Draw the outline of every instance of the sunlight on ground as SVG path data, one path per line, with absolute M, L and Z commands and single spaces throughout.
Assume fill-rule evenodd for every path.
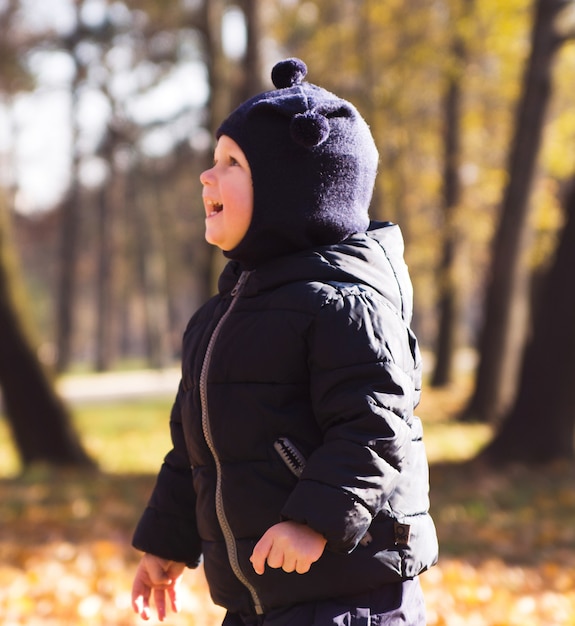
M 575 622 L 575 567 L 559 568 L 557 564 L 551 563 L 535 567 L 524 567 L 508 564 L 495 557 L 475 566 L 465 561 L 446 558 L 440 564 L 420 577 L 426 600 L 428 626 L 572 626 Z
M 79 406 L 73 409 L 74 420 L 86 449 L 98 462 L 102 471 L 117 473 L 156 473 L 171 446 L 169 428 L 169 418 L 172 400 L 167 399 L 132 400 L 110 403 L 98 403 Z M 0 478 L 14 476 L 19 470 L 19 464 L 5 419 L 0 418 Z
M 52 542 L 19 550 L 18 554 L 8 554 L 3 550 L 3 561 L 9 557 L 11 566 L 0 565 L 0 611 L 3 626 L 127 626 L 160 623 L 155 616 L 146 623 L 132 612 L 130 593 L 133 573 L 136 565 L 126 545 L 107 540 L 99 540 L 89 543 L 72 544 L 64 541 Z M 213 605 L 208 595 L 202 570 L 186 572 L 181 592 L 181 611 L 177 615 L 170 613 L 164 623 L 173 626 L 214 626 L 221 623 L 224 610 Z
M 78 406 L 73 417 L 86 447 L 105 471 L 100 474 L 57 473 L 42 467 L 15 479 L 19 468 L 5 421 L 0 418 L 0 623 L 4 626 L 134 626 L 144 623 L 130 611 L 130 589 L 139 554 L 130 547 L 131 533 L 152 489 L 155 474 L 169 446 L 168 424 L 171 399 L 137 401 L 133 400 Z M 490 472 L 456 462 L 472 458 L 491 436 L 490 427 L 456 421 L 469 393 L 469 380 L 457 385 L 441 390 L 426 389 L 418 412 L 424 423 L 426 445 L 431 463 L 431 499 L 441 547 L 440 563 L 421 577 L 427 603 L 428 626 L 575 626 L 575 464 L 568 463 L 542 468 L 511 468 L 503 472 Z M 186 573 L 181 614 L 168 614 L 166 626 L 219 626 L 224 612 L 210 601 L 202 570 Z M 148 624 L 159 624 L 155 617 Z
M 19 468 L 18 460 L 6 421 L 1 415 L 0 418 L 0 478 L 15 475 Z
M 446 423 L 432 424 L 424 424 L 424 437 L 429 463 L 444 462 L 461 462 L 472 458 L 491 438 L 492 430 L 488 425 L 480 424 Z

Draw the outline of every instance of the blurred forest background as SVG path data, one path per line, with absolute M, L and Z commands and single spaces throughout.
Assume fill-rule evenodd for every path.
M 505 485 L 483 485 L 488 492 L 520 489 L 531 474 L 514 474 L 518 463 L 543 477 L 540 463 L 557 462 L 542 489 L 557 495 L 562 511 L 547 509 L 558 521 L 575 508 L 572 495 L 556 481 L 573 473 L 575 404 L 575 3 L 571 0 L 183 0 L 0 0 L 0 384 L 5 432 L 1 445 L 14 451 L 13 468 L 29 470 L 23 479 L 6 479 L 4 520 L 16 525 L 31 501 L 49 517 L 50 481 L 33 473 L 39 467 L 109 468 L 107 457 L 95 454 L 81 419 L 59 392 L 56 382 L 75 374 L 145 368 L 164 370 L 177 365 L 181 335 L 191 314 L 214 290 L 223 256 L 206 245 L 199 173 L 211 162 L 214 130 L 231 108 L 258 91 L 270 88 L 270 68 L 281 58 L 298 55 L 309 65 L 308 79 L 354 102 L 369 122 L 380 152 L 380 169 L 371 216 L 400 223 L 406 242 L 406 257 L 415 287 L 414 329 L 426 353 L 429 421 L 448 416 L 454 445 L 467 450 L 465 438 L 473 431 L 482 433 L 472 452 L 477 468 L 509 466 Z M 461 510 L 477 514 L 476 501 L 439 521 L 470 539 L 476 532 L 472 523 L 465 532 Z M 79 499 L 75 482 L 63 496 L 82 521 L 99 500 Z M 478 584 L 467 600 L 478 605 L 495 599 Z M 563 597 L 575 594 L 574 570 L 560 582 Z M 469 497 L 460 484 L 437 500 Z M 120 471 L 153 471 L 137 462 L 120 466 Z M 467 574 L 445 568 L 440 584 Z M 547 574 L 557 582 L 558 559 L 554 556 Z M 571 621 L 529 621 L 526 611 L 517 623 L 575 623 Z M 78 554 L 66 543 L 64 561 L 74 562 Z M 452 474 L 436 466 L 440 486 Z M 574 551 L 573 532 L 560 540 Z M 439 610 L 433 623 L 463 623 L 442 618 Z M 510 526 L 496 531 L 510 542 Z M 9 555 L 14 564 L 27 561 L 21 556 Z M 506 496 L 492 498 L 498 507 Z

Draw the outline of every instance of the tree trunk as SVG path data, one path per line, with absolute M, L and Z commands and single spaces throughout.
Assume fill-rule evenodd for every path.
M 80 192 L 78 183 L 74 180 L 75 176 L 72 172 L 72 183 L 65 199 L 60 213 L 61 229 L 60 235 L 59 274 L 59 280 L 57 296 L 56 329 L 56 345 L 57 349 L 56 362 L 56 368 L 58 372 L 62 372 L 69 368 L 72 357 L 73 315 L 76 293 L 76 283 L 79 225 L 79 202 Z
M 379 88 L 381 79 L 381 68 L 377 61 L 376 44 L 379 38 L 379 34 L 374 24 L 374 12 L 378 10 L 378 0 L 363 0 L 357 12 L 358 22 L 355 38 L 357 48 L 362 50 L 362 54 L 358 58 L 358 73 L 362 78 L 358 83 L 359 92 L 354 100 L 368 122 L 377 146 L 380 142 L 381 130 L 378 124 L 380 117 L 377 113 L 380 107 L 377 92 Z M 385 195 L 382 191 L 380 182 L 383 178 L 383 165 L 381 161 L 379 169 L 379 175 L 376 180 L 371 201 L 370 212 L 372 219 L 385 219 L 386 203 Z
M 261 50 L 262 32 L 262 21 L 261 14 L 262 4 L 261 0 L 242 0 L 241 4 L 245 17 L 247 38 L 245 55 L 243 61 L 243 66 L 244 72 L 242 84 L 240 90 L 240 101 L 243 101 L 264 90 L 263 61 Z
M 219 125 L 231 111 L 233 106 L 263 90 L 261 39 L 262 35 L 261 18 L 262 0 L 243 0 L 239 3 L 245 15 L 247 38 L 245 56 L 242 63 L 241 81 L 238 85 L 231 75 L 231 64 L 224 52 L 221 36 L 221 26 L 226 3 L 221 0 L 205 1 L 203 19 L 206 44 L 206 62 L 209 76 L 210 92 L 208 129 L 214 135 Z M 218 249 L 212 246 L 209 251 L 206 272 L 206 296 L 212 294 L 217 289 L 217 281 L 226 260 Z M 211 162 L 212 155 L 210 154 L 206 163 L 207 168 Z
M 222 38 L 222 23 L 226 4 L 225 0 L 204 0 L 202 20 L 205 39 L 205 59 L 208 75 L 210 91 L 209 101 L 207 105 L 208 117 L 206 126 L 213 138 L 219 125 L 230 112 L 232 97 L 230 63 L 224 52 Z M 200 297 L 203 302 L 217 290 L 217 282 L 223 263 L 221 252 L 213 246 L 208 246 L 206 260 L 203 273 L 203 293 Z M 205 168 L 210 167 L 213 160 L 213 155 L 211 151 L 206 157 Z
M 561 0 L 537 0 L 532 33 L 532 46 L 523 84 L 523 92 L 519 104 L 516 127 L 508 164 L 508 181 L 503 198 L 500 222 L 494 242 L 493 256 L 486 299 L 485 315 L 479 349 L 480 359 L 474 391 L 471 400 L 462 417 L 462 419 L 495 422 L 510 406 L 517 387 L 518 370 L 525 341 L 528 317 L 528 267 L 525 256 L 531 233 L 528 202 L 543 130 L 545 115 L 551 92 L 552 63 L 560 41 L 554 30 L 554 20 L 562 6 Z
M 71 419 L 64 405 L 55 392 L 49 379 L 38 359 L 24 328 L 13 297 L 15 274 L 13 268 L 14 261 L 10 250 L 9 219 L 6 211 L 0 205 L 0 385 L 2 389 L 5 412 L 23 465 L 27 467 L 35 463 L 44 463 L 57 466 L 72 466 L 94 468 L 95 464 L 84 450 L 72 425 Z
M 155 179 L 150 181 L 142 182 L 140 186 L 144 188 L 145 193 L 131 194 L 135 199 L 135 204 L 131 207 L 137 260 L 138 274 L 144 306 L 144 318 L 147 348 L 147 355 L 150 367 L 157 368 L 165 367 L 168 363 L 169 339 L 168 310 L 166 284 L 166 266 L 159 240 L 159 231 L 157 223 L 157 184 Z
M 74 5 L 76 29 L 63 41 L 64 45 L 75 65 L 75 75 L 71 88 L 71 108 L 70 113 L 71 145 L 70 186 L 63 203 L 60 217 L 61 223 L 60 232 L 59 277 L 56 308 L 56 368 L 59 373 L 69 368 L 72 357 L 72 344 L 74 327 L 73 314 L 75 308 L 78 250 L 79 223 L 81 195 L 79 181 L 79 170 L 80 158 L 77 145 L 78 133 L 77 107 L 82 75 L 81 65 L 76 56 L 76 46 L 82 40 L 78 28 L 80 21 L 80 7 L 77 1 Z
M 435 354 L 436 358 L 431 380 L 431 387 L 440 387 L 452 382 L 454 357 L 458 341 L 459 315 L 459 303 L 456 267 L 459 236 L 455 224 L 455 213 L 461 200 L 461 184 L 459 170 L 460 166 L 462 81 L 467 57 L 467 51 L 462 35 L 455 30 L 452 42 L 451 61 L 443 107 L 444 113 L 444 162 L 443 185 L 443 222 L 440 263 L 438 270 L 438 316 L 439 322 Z M 452 26 L 456 28 L 455 19 Z
M 112 301 L 112 275 L 113 255 L 111 219 L 111 210 L 109 194 L 110 184 L 105 184 L 98 190 L 96 200 L 97 204 L 98 258 L 97 283 L 97 319 L 95 355 L 96 359 L 95 365 L 96 371 L 102 372 L 110 369 L 113 360 L 112 339 L 112 315 L 111 311 Z
M 573 269 L 575 265 L 575 177 L 566 204 L 567 222 L 563 230 L 553 265 L 546 277 L 535 319 L 533 336 L 525 354 L 517 399 L 497 435 L 479 457 L 492 464 L 502 464 L 512 462 L 546 462 L 564 458 L 572 458 L 574 454 L 575 412 L 575 292 L 573 286 Z

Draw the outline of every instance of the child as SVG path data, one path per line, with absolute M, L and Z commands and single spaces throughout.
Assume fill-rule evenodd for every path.
M 421 362 L 416 340 L 409 328 L 412 294 L 399 227 L 389 223 L 370 223 L 368 213 L 379 158 L 369 128 L 352 104 L 304 80 L 308 68 L 297 58 L 276 64 L 271 77 L 277 89 L 258 95 L 238 107 L 220 126 L 213 167 L 201 175 L 206 216 L 206 240 L 222 249 L 230 261 L 220 277 L 219 292 L 191 318 L 183 339 L 182 378 L 170 419 L 173 448 L 166 456 L 149 503 L 135 531 L 133 545 L 145 553 L 137 570 L 132 595 L 134 610 L 147 620 L 150 614 L 149 601 L 153 594 L 159 618 L 164 619 L 166 595 L 175 611 L 178 607 L 178 587 L 185 567 L 196 568 L 202 559 L 213 601 L 227 609 L 224 626 L 324 626 L 346 624 L 425 624 L 424 609 L 418 575 L 437 561 L 437 539 L 428 510 L 428 472 L 420 421 L 412 414 L 420 396 Z

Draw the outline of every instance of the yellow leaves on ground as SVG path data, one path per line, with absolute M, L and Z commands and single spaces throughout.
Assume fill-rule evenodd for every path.
M 465 561 L 448 557 L 433 569 L 421 577 L 426 599 L 429 626 L 565 626 L 575 624 L 575 564 L 569 567 L 551 563 L 528 567 L 507 563 L 498 559 L 489 559 L 482 563 L 475 565 Z
M 77 545 L 63 541 L 25 548 L 0 545 L 1 562 L 0 569 L 0 611 L 3 626 L 69 626 L 126 626 L 143 622 L 132 613 L 130 593 L 135 561 L 133 552 L 125 541 L 98 540 Z M 208 596 L 202 571 L 186 573 L 186 583 L 183 588 L 182 609 L 180 615 L 170 614 L 167 623 L 174 625 L 208 626 L 221 623 L 222 610 L 213 606 Z M 157 623 L 156 618 L 147 623 Z
M 130 605 L 130 588 L 136 561 L 127 544 L 100 540 L 76 545 L 64 542 L 57 542 L 25 549 L 1 545 L 2 562 L 0 569 L 0 611 L 3 626 L 126 626 L 141 623 L 132 613 Z M 429 626 L 565 626 L 575 624 L 575 567 L 550 562 L 528 567 L 511 564 L 495 558 L 473 564 L 463 559 L 444 557 L 440 564 L 421 577 L 426 599 Z M 210 602 L 202 571 L 186 572 L 183 593 L 182 611 L 177 615 L 170 613 L 165 623 L 175 626 L 215 626 L 221 623 L 223 611 Z M 158 623 L 154 617 L 148 624 Z
M 154 480 L 151 476 L 56 473 L 43 470 L 23 478 L 0 481 L 0 623 L 4 626 L 127 626 L 144 623 L 131 611 L 131 582 L 140 555 L 129 545 L 135 523 L 147 501 Z M 222 610 L 214 606 L 208 596 L 203 575 L 200 571 L 187 573 L 183 593 L 182 612 L 178 615 L 170 615 L 168 623 L 173 626 L 210 626 L 221 622 Z
M 429 626 L 575 626 L 575 463 L 533 469 L 515 468 L 499 473 L 467 464 L 434 465 L 431 470 L 433 514 L 437 524 L 441 548 L 440 564 L 421 576 L 426 598 Z M 32 479 L 0 480 L 0 612 L 2 626 L 131 626 L 144 623 L 131 612 L 130 600 L 132 578 L 139 556 L 130 546 L 131 533 L 151 490 L 154 477 L 133 475 L 37 475 Z M 218 626 L 224 611 L 211 603 L 201 570 L 185 572 L 182 613 L 175 615 L 170 613 L 164 623 L 173 626 Z
M 432 510 L 438 529 L 442 554 L 439 565 L 421 577 L 426 596 L 429 626 L 560 626 L 575 625 L 575 463 L 561 463 L 545 467 L 512 467 L 502 471 L 489 470 L 472 464 L 448 464 L 432 466 Z
M 490 435 L 488 430 L 452 420 L 467 398 L 468 384 L 427 394 L 420 408 L 432 463 L 430 476 L 432 512 L 440 538 L 440 563 L 421 577 L 426 597 L 429 626 L 575 626 L 575 462 L 532 468 L 512 467 L 500 472 L 466 462 Z M 0 480 L 0 625 L 5 626 L 132 626 L 145 623 L 132 613 L 130 602 L 132 579 L 139 556 L 130 546 L 132 532 L 152 489 L 155 476 L 138 474 L 93 474 L 55 473 L 37 468 L 22 478 Z M 169 614 L 164 623 L 170 626 L 219 626 L 224 611 L 211 604 L 202 571 L 186 571 L 181 614 Z M 135 439 L 134 423 L 144 421 L 146 434 L 165 431 L 164 418 L 146 414 L 138 404 L 132 417 L 128 406 L 86 421 L 94 429 L 87 433 L 101 441 L 122 441 L 127 431 Z M 151 471 L 126 453 L 121 463 L 138 471 Z M 159 455 L 161 451 L 144 440 L 139 447 Z M 108 453 L 118 455 L 117 447 L 100 445 Z M 113 459 L 102 458 L 102 467 L 111 467 Z M 153 458 L 150 467 L 158 465 Z

